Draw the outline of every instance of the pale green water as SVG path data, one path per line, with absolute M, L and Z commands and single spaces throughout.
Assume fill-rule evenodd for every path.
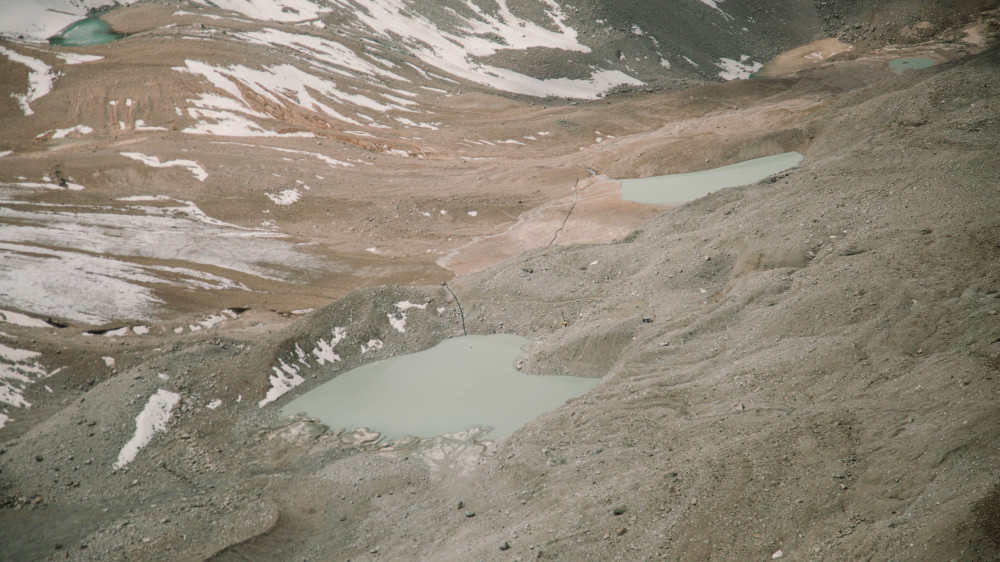
M 345 373 L 291 401 L 280 411 L 287 415 L 303 413 L 318 419 L 333 430 L 367 427 L 392 440 L 406 436 L 431 437 L 478 427 L 492 427 L 489 436 L 494 439 L 508 435 L 536 417 L 565 403 L 568 399 L 581 395 L 598 384 L 599 379 L 563 376 L 527 376 L 515 370 L 513 363 L 529 340 L 515 335 L 491 335 L 487 336 L 468 336 L 449 339 L 428 350 L 372 363 Z
M 923 57 L 910 57 L 906 58 L 901 58 L 890 61 L 889 67 L 894 73 L 901 74 L 909 70 L 918 70 L 927 68 L 933 66 L 937 62 L 929 58 Z
M 759 158 L 708 170 L 690 173 L 659 176 L 637 179 L 627 179 L 622 181 L 622 199 L 642 203 L 680 203 L 693 200 L 720 189 L 754 183 L 769 176 L 797 166 L 804 156 L 797 152 L 788 152 L 782 154 Z
M 123 35 L 113 32 L 109 24 L 95 17 L 90 17 L 75 22 L 64 29 L 58 34 L 49 38 L 50 44 L 61 46 L 81 46 L 105 44 L 123 37 Z

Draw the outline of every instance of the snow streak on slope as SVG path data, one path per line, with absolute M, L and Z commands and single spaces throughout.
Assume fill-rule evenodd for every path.
M 37 204 L 6 198 L 0 206 L 0 291 L 6 304 L 32 313 L 99 325 L 115 319 L 152 319 L 160 302 L 151 286 L 177 286 L 195 290 L 250 290 L 246 286 L 219 275 L 200 270 L 202 266 L 232 270 L 266 279 L 284 280 L 295 271 L 307 271 L 318 267 L 313 258 L 297 251 L 281 234 L 236 226 L 209 217 L 191 202 L 161 197 L 134 197 L 123 200 L 123 205 L 103 207 Z M 153 259 L 166 263 L 148 263 Z M 143 260 L 136 264 L 131 258 Z
M 732 20 L 733 18 L 724 12 L 717 4 L 720 3 L 724 0 L 718 0 L 718 3 L 714 0 L 698 0 L 702 3 L 718 11 L 724 18 Z
M 323 8 L 308 0 L 213 0 L 209 2 L 205 0 L 194 0 L 195 2 L 207 6 L 213 5 L 223 9 L 240 13 L 248 17 L 259 20 L 266 20 L 282 22 L 299 22 L 317 18 L 322 14 L 330 11 L 330 8 Z
M 25 116 L 29 116 L 35 113 L 28 104 L 49 93 L 52 89 L 55 77 L 52 73 L 52 68 L 41 60 L 26 56 L 0 46 L 0 52 L 10 60 L 24 65 L 29 68 L 28 78 L 29 82 L 28 91 L 24 94 L 11 94 L 18 102 Z
M 24 408 L 32 406 L 23 396 L 23 392 L 26 386 L 39 379 L 49 375 L 35 360 L 42 354 L 34 351 L 19 349 L 0 344 L 0 408 L 4 408 L 0 416 L 0 427 L 3 427 L 5 421 L 10 419 L 7 407 L 15 407 Z
M 157 168 L 174 167 L 181 167 L 186 168 L 200 181 L 204 182 L 208 175 L 206 171 L 195 161 L 184 159 L 178 159 L 161 162 L 157 156 L 149 156 L 136 152 L 121 152 L 120 154 L 125 157 L 142 162 L 148 166 Z
M 180 395 L 161 388 L 156 394 L 152 395 L 144 408 L 136 418 L 136 429 L 132 438 L 124 445 L 119 454 L 117 461 L 113 466 L 114 471 L 120 469 L 132 461 L 141 449 L 151 441 L 155 433 L 165 431 L 167 423 L 170 419 L 174 408 L 180 400 Z
M 723 79 L 729 81 L 748 78 L 755 72 L 763 67 L 761 63 L 748 60 L 749 56 L 743 55 L 739 61 L 727 58 L 721 58 L 715 65 L 722 69 L 718 74 Z
M 190 58 L 174 70 L 204 77 L 216 89 L 189 101 L 188 115 L 198 121 L 185 132 L 233 136 L 278 136 L 262 119 L 272 119 L 311 127 L 338 128 L 344 124 L 384 128 L 399 123 L 433 129 L 437 124 L 420 122 L 398 114 L 422 112 L 409 88 L 417 87 L 401 73 L 405 66 L 389 61 L 405 53 L 444 73 L 507 92 L 541 96 L 596 99 L 617 85 L 642 85 L 640 81 L 621 72 L 591 67 L 588 78 L 560 78 L 540 79 L 480 61 L 499 52 L 542 48 L 589 54 L 590 48 L 578 41 L 578 33 L 566 23 L 561 7 L 552 0 L 538 0 L 545 20 L 542 24 L 515 16 L 504 0 L 486 9 L 469 0 L 465 0 L 452 7 L 426 6 L 420 10 L 407 0 L 334 0 L 330 5 L 337 7 L 338 37 L 325 37 L 270 28 L 232 33 L 239 40 L 285 54 L 291 63 L 264 65 L 258 69 L 241 64 L 215 65 Z M 238 10 L 255 19 L 302 20 L 301 16 L 277 18 L 281 10 L 272 9 L 289 2 L 234 1 L 214 3 L 222 8 Z M 292 7 L 300 15 L 318 16 L 324 12 L 309 2 L 297 2 Z M 413 67 L 427 81 L 437 80 L 424 70 Z M 296 132 L 297 136 L 309 136 L 309 132 Z
M 361 126 L 360 122 L 339 112 L 313 96 L 313 92 L 342 103 L 349 102 L 380 112 L 391 110 L 393 106 L 379 103 L 367 97 L 355 94 L 344 94 L 337 89 L 337 84 L 317 74 L 304 71 L 294 66 L 286 64 L 270 66 L 257 70 L 242 65 L 216 66 L 193 60 L 187 60 L 184 67 L 174 67 L 178 71 L 201 75 L 230 97 L 223 97 L 216 94 L 203 94 L 199 100 L 189 100 L 196 106 L 187 110 L 191 117 L 201 120 L 197 126 L 185 131 L 195 133 L 226 134 L 211 129 L 205 118 L 213 120 L 218 124 L 240 118 L 233 111 L 252 117 L 282 119 L 282 113 L 297 105 L 306 110 L 320 112 L 333 119 Z M 273 104 L 261 109 L 275 111 L 274 115 L 257 110 L 242 94 L 241 86 Z M 247 130 L 260 132 L 238 136 L 272 136 L 277 134 L 259 127 L 251 127 Z
M 594 99 L 618 84 L 641 85 L 640 81 L 621 72 L 593 68 L 589 79 L 538 79 L 517 72 L 478 62 L 477 58 L 492 56 L 501 50 L 524 50 L 532 48 L 546 48 L 585 53 L 591 49 L 577 40 L 578 33 L 565 23 L 565 16 L 555 0 L 542 0 L 547 21 L 545 26 L 520 18 L 512 13 L 505 0 L 499 0 L 491 13 L 469 0 L 464 0 L 458 9 L 445 9 L 451 17 L 448 25 L 444 24 L 445 18 L 432 20 L 417 11 L 413 4 L 404 0 L 332 0 L 336 4 L 354 12 L 360 23 L 386 40 L 400 39 L 422 61 L 447 73 L 503 91 L 542 97 L 553 96 Z

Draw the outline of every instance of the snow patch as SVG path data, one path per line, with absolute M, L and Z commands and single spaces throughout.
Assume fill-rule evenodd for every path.
M 0 322 L 26 327 L 51 328 L 52 326 L 48 323 L 42 320 L 20 313 L 4 310 L 0 310 Z
M 221 405 L 223 401 L 220 399 L 216 399 L 207 404 L 206 407 L 207 408 L 211 410 L 215 410 L 217 408 Z
M 719 12 L 724 18 L 732 21 L 733 17 L 726 13 L 720 8 L 719 8 L 718 4 L 725 0 L 698 0 L 703 4 Z
M 41 138 L 51 133 L 51 139 L 62 139 L 73 133 L 77 133 L 81 135 L 89 134 L 93 132 L 93 128 L 85 125 L 79 125 L 70 128 L 51 130 L 36 136 L 36 138 Z
M 142 162 L 148 166 L 157 168 L 174 167 L 182 167 L 186 168 L 200 181 L 204 182 L 208 175 L 206 171 L 196 162 L 192 160 L 183 159 L 179 159 L 160 162 L 159 158 L 154 156 L 149 156 L 136 152 L 121 152 L 120 155 Z
M 29 83 L 28 91 L 24 94 L 11 94 L 18 102 L 26 117 L 34 114 L 29 104 L 50 92 L 53 87 L 55 76 L 52 72 L 52 68 L 41 60 L 26 56 L 4 47 L 0 46 L 0 52 L 13 62 L 19 63 L 28 67 L 29 71 L 28 77 Z
M 371 339 L 365 344 L 361 345 L 361 353 L 364 354 L 370 351 L 375 350 L 382 349 L 384 344 L 381 339 Z
M 42 317 L 51 316 L 98 326 L 117 319 L 153 319 L 160 303 L 151 285 L 166 285 L 198 290 L 250 290 L 243 284 L 199 269 L 130 262 L 129 257 L 162 259 L 217 266 L 268 279 L 285 279 L 289 270 L 315 268 L 314 258 L 298 252 L 290 242 L 268 239 L 284 238 L 281 234 L 229 224 L 207 215 L 193 203 L 159 196 L 139 196 L 119 199 L 127 203 L 118 208 L 77 206 L 69 210 L 50 204 L 51 210 L 11 198 L 0 204 L 0 222 L 5 223 L 4 239 L 0 244 L 0 289 L 6 305 Z M 259 261 L 264 254 L 270 262 Z M 26 284 L 23 279 L 37 280 Z
M 135 119 L 134 124 L 134 129 L 141 132 L 164 131 L 169 130 L 165 127 L 159 126 L 146 126 L 144 119 Z
M 284 190 L 276 194 L 266 193 L 265 194 L 274 204 L 285 206 L 290 205 L 300 200 L 301 196 L 301 192 L 297 189 L 293 188 Z
M 415 304 L 408 301 L 403 301 L 396 303 L 396 309 L 400 312 L 397 314 L 388 313 L 387 315 L 390 325 L 400 333 L 405 333 L 405 328 L 407 316 L 406 311 L 414 308 L 421 309 L 426 309 L 427 305 L 426 303 L 421 305 Z
M 283 360 L 279 359 L 279 367 L 272 367 L 273 374 L 269 376 L 270 387 L 264 399 L 258 402 L 259 407 L 262 408 L 269 403 L 273 402 L 292 389 L 304 382 L 304 378 L 299 374 L 299 367 L 287 363 Z
M 165 431 L 167 422 L 171 419 L 172 410 L 180 400 L 180 395 L 164 389 L 159 389 L 156 394 L 152 395 L 144 408 L 136 418 L 136 431 L 132 438 L 123 446 L 113 467 L 114 471 L 122 468 L 133 460 L 141 449 L 151 441 L 155 433 Z
M 39 379 L 49 376 L 42 366 L 35 361 L 42 354 L 34 351 L 13 348 L 0 344 L 0 403 L 15 407 L 30 407 L 30 403 L 23 398 L 23 392 L 28 385 Z
M 555 0 L 543 0 L 546 26 L 519 17 L 512 12 L 506 0 L 501 0 L 488 12 L 469 0 L 458 3 L 463 12 L 451 10 L 452 19 L 448 28 L 417 12 L 407 0 L 357 0 L 351 4 L 338 0 L 337 4 L 354 9 L 358 21 L 380 36 L 390 40 L 400 40 L 423 62 L 451 75 L 507 92 L 543 97 L 548 96 L 594 99 L 618 84 L 639 85 L 643 82 L 618 71 L 593 69 L 589 79 L 538 79 L 520 73 L 478 62 L 504 49 L 523 50 L 534 48 L 546 48 L 585 53 L 592 51 L 577 40 L 577 31 L 566 24 L 566 16 Z
M 209 2 L 205 0 L 193 0 L 198 3 L 207 6 L 215 6 L 222 9 L 237 12 L 247 17 L 260 21 L 266 20 L 286 23 L 295 22 L 302 22 L 315 19 L 331 10 L 327 8 L 323 8 L 308 0 L 213 0 Z
M 74 53 L 58 53 L 55 55 L 66 62 L 66 64 L 73 65 L 98 61 L 103 59 L 103 56 L 95 55 L 90 55 Z
M 722 79 L 729 81 L 740 79 L 747 79 L 755 72 L 764 66 L 760 63 L 751 61 L 747 62 L 750 56 L 743 55 L 740 61 L 727 58 L 721 58 L 716 66 L 722 69 L 718 74 Z
M 102 358 L 105 363 L 107 367 L 114 367 L 115 363 L 115 358 L 113 357 L 107 356 L 102 357 Z
M 329 340 L 318 339 L 316 343 L 316 347 L 312 350 L 312 354 L 316 357 L 317 362 L 321 365 L 336 362 L 341 360 L 340 356 L 333 350 L 336 346 L 346 335 L 346 328 L 342 327 L 335 327 L 333 330 L 333 337 Z

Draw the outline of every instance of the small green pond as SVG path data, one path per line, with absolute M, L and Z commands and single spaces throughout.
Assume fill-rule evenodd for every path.
M 68 26 L 57 34 L 49 38 L 49 43 L 58 46 L 84 46 L 105 44 L 124 37 L 124 35 L 114 32 L 109 24 L 95 16 L 90 16 Z
M 925 57 L 909 57 L 896 59 L 889 62 L 889 67 L 894 73 L 901 74 L 908 71 L 918 70 L 928 68 L 936 64 L 935 60 Z
M 382 433 L 386 439 L 397 439 L 408 436 L 431 437 L 477 428 L 490 428 L 489 437 L 494 439 L 508 435 L 538 416 L 563 404 L 569 399 L 583 394 L 598 384 L 600 379 L 580 377 L 524 375 L 514 368 L 514 361 L 530 340 L 514 335 L 462 336 L 446 340 L 431 349 L 371 363 L 342 374 L 294 399 L 280 410 L 285 415 L 305 414 L 318 419 L 333 430 L 364 427 Z
M 627 179 L 622 181 L 622 199 L 635 202 L 659 204 L 687 202 L 704 196 L 714 191 L 725 188 L 751 184 L 767 177 L 797 166 L 803 158 L 802 154 L 794 151 L 781 154 L 759 158 L 712 169 L 689 173 L 667 175 L 636 179 Z

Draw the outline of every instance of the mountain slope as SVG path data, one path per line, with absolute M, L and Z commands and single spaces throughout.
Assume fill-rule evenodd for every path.
M 768 79 L 721 82 L 717 61 L 764 62 L 743 48 L 778 34 L 768 49 L 812 39 L 822 19 L 842 32 L 875 2 L 786 3 L 788 21 L 761 16 L 759 30 L 739 33 L 759 4 L 695 1 L 652 9 L 524 2 L 442 5 L 411 12 L 402 3 L 220 2 L 139 2 L 103 16 L 131 36 L 106 46 L 65 49 L 7 40 L 0 63 L 11 98 L 2 97 L 0 157 L 0 339 L 0 558 L 285 560 L 466 559 L 996 559 L 998 355 L 1000 295 L 996 139 L 1000 137 L 1000 50 L 986 47 L 997 13 L 914 46 L 804 48 Z M 278 411 L 291 398 L 354 367 L 424 349 L 464 331 L 517 334 L 537 342 L 518 361 L 524 373 L 571 373 L 603 378 L 597 388 L 495 443 L 476 428 L 451 435 L 386 443 L 373 431 L 331 428 Z M 617 178 L 699 169 L 789 149 L 805 154 L 800 168 L 669 209 L 621 202 Z M 597 87 L 573 101 L 511 93 L 513 87 L 587 82 L 616 71 L 646 83 L 615 94 Z M 711 28 L 726 39 L 680 67 L 655 60 L 680 54 Z M 910 27 L 923 2 L 897 2 L 879 26 Z M 929 57 L 932 68 L 896 76 L 887 65 L 900 56 Z M 648 85 L 710 80 L 719 82 L 677 91 L 646 91 Z M 451 39 L 419 42 L 420 17 Z M 824 15 L 831 8 L 846 18 L 843 26 Z

